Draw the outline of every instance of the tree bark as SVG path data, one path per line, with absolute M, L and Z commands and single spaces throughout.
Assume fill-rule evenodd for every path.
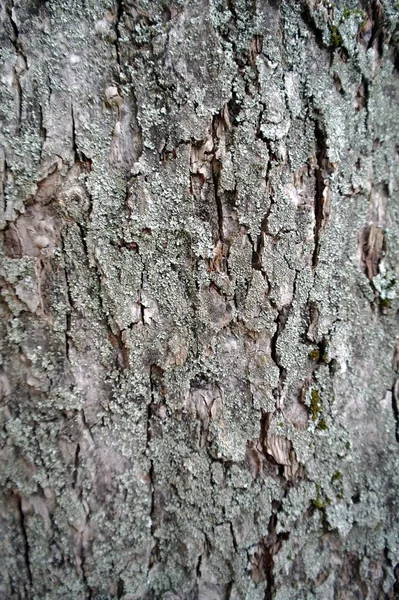
M 399 8 L 392 0 L 357 1 L 175 0 L 5 0 L 1 3 L 0 206 L 1 245 L 1 502 L 1 599 L 248 600 L 394 599 L 399 597 L 399 471 L 398 467 L 399 353 L 398 333 L 399 201 Z

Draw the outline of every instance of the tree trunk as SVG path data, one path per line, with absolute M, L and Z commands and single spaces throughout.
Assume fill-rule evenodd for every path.
M 357 1 L 173 0 L 4 0 L 0 6 L 2 75 L 0 174 L 1 277 L 1 561 L 0 598 L 5 599 L 243 600 L 388 599 L 399 598 L 399 471 L 398 467 L 399 351 L 398 336 L 399 184 L 399 8 L 392 0 Z

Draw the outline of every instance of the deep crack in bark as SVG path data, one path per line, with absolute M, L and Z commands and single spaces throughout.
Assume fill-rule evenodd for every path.
M 27 65 L 27 59 L 20 42 L 19 37 L 19 32 L 17 24 L 13 17 L 13 10 L 15 10 L 15 6 L 13 1 L 11 1 L 11 8 L 6 6 L 5 10 L 9 18 L 14 37 L 10 40 L 16 52 L 21 58 L 24 64 L 24 68 L 23 73 L 26 69 Z M 17 122 L 16 135 L 20 135 L 22 119 L 22 101 L 23 95 L 21 83 L 20 81 L 21 73 L 17 71 L 17 67 L 14 67 L 14 79 L 16 84 L 17 100 Z
M 399 443 L 399 379 L 397 378 L 394 383 L 391 391 L 392 395 L 392 408 L 393 414 L 395 421 L 395 437 L 397 442 Z
M 23 551 L 24 559 L 28 577 L 28 583 L 31 588 L 33 584 L 33 579 L 31 566 L 30 559 L 30 548 L 28 539 L 28 535 L 26 525 L 26 521 L 24 513 L 22 507 L 22 501 L 20 497 L 18 497 L 18 503 L 19 521 L 23 543 Z M 29 598 L 29 593 L 27 589 Z
M 327 143 L 326 134 L 322 126 L 320 121 L 317 120 L 315 124 L 316 156 L 316 164 L 314 169 L 315 183 L 314 210 L 315 215 L 314 238 L 314 250 L 312 258 L 312 266 L 316 270 L 319 258 L 321 238 L 321 234 L 326 225 L 329 214 L 329 196 L 328 183 L 329 171 L 327 153 Z

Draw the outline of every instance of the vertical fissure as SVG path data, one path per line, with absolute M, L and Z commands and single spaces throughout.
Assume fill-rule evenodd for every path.
M 278 312 L 276 320 L 276 330 L 271 339 L 270 346 L 272 359 L 279 369 L 280 374 L 277 388 L 275 388 L 274 393 L 276 399 L 278 409 L 279 407 L 279 401 L 281 394 L 282 389 L 286 375 L 286 369 L 281 365 L 280 360 L 278 349 L 277 347 L 279 338 L 286 324 L 291 308 L 291 303 L 281 308 Z
M 72 149 L 74 156 L 74 160 L 76 163 L 80 162 L 80 159 L 77 146 L 76 135 L 76 131 L 74 113 L 73 104 L 71 100 L 71 126 L 72 132 L 71 130 L 72 144 Z
M 274 565 L 273 546 L 275 542 L 276 536 L 277 516 L 273 511 L 269 519 L 268 530 L 267 543 L 264 549 L 264 565 L 266 580 L 266 586 L 264 600 L 272 600 L 274 595 L 275 587 Z
M 13 69 L 15 82 L 16 86 L 16 92 L 17 96 L 16 101 L 17 123 L 16 130 L 16 135 L 20 135 L 22 119 L 22 103 L 23 95 L 21 83 L 20 81 L 21 73 L 26 70 L 27 63 L 27 59 L 20 42 L 18 25 L 14 19 L 13 14 L 15 7 L 14 2 L 11 2 L 11 7 L 6 6 L 5 10 L 9 18 L 13 34 L 13 38 L 9 38 L 17 54 L 21 59 L 24 67 L 19 70 L 15 65 Z
M 115 27 L 116 37 L 115 41 L 116 59 L 119 70 L 118 74 L 120 79 L 122 67 L 121 57 L 120 44 L 122 37 L 120 28 L 120 24 L 122 19 L 124 7 L 123 6 L 123 0 L 116 0 L 116 12 Z
M 33 584 L 33 579 L 30 558 L 30 550 L 26 525 L 26 521 L 22 506 L 22 502 L 21 498 L 18 498 L 18 504 L 19 520 L 23 542 L 23 552 L 24 560 L 27 572 L 29 584 L 31 588 Z
M 74 465 L 72 482 L 72 486 L 75 490 L 76 489 L 78 480 L 78 473 L 80 457 L 80 445 L 81 444 L 77 443 L 75 452 L 74 461 Z
M 41 103 L 39 103 L 39 111 L 38 109 L 39 117 L 39 131 L 41 143 L 40 150 L 40 160 L 42 159 L 43 151 L 43 147 L 46 140 L 47 134 L 47 130 L 45 126 L 44 125 L 44 121 L 43 108 Z
M 218 230 L 219 240 L 223 243 L 224 239 L 223 224 L 223 207 L 221 199 L 219 195 L 218 186 L 218 182 L 220 170 L 220 164 L 217 159 L 213 159 L 211 164 L 213 185 L 214 189 L 214 193 L 216 205 L 218 222 Z
M 86 590 L 88 600 L 92 600 L 93 596 L 93 591 L 90 586 L 88 582 L 87 572 L 86 571 L 86 557 L 84 549 L 83 541 L 81 539 L 80 550 L 80 562 L 83 584 Z
M 316 120 L 315 127 L 316 157 L 316 163 L 314 167 L 315 186 L 314 197 L 314 213 L 315 217 L 314 234 L 314 250 L 312 258 L 312 264 L 314 270 L 317 267 L 320 253 L 321 234 L 326 224 L 329 214 L 329 194 L 327 189 L 329 172 L 327 153 L 327 143 L 326 134 L 319 120 Z
M 158 367 L 153 363 L 150 367 L 150 401 L 147 406 L 146 440 L 146 456 L 149 461 L 150 498 L 150 516 L 151 526 L 150 530 L 153 541 L 153 545 L 150 553 L 147 571 L 147 576 L 157 559 L 158 543 L 155 537 L 155 526 L 154 522 L 155 510 L 155 486 L 154 463 L 151 451 L 152 430 L 153 410 L 155 402 L 156 383 L 155 378 Z
M 72 319 L 73 305 L 74 305 L 69 277 L 68 268 L 64 260 L 64 273 L 65 281 L 66 297 L 67 305 L 65 313 L 65 355 L 68 361 L 70 361 L 70 353 L 71 333 Z M 62 233 L 61 235 L 63 255 L 66 256 L 67 254 L 65 243 L 64 235 Z
M 212 128 L 213 147 L 211 151 L 210 159 L 210 167 L 217 213 L 218 229 L 218 234 L 220 242 L 223 243 L 224 239 L 223 222 L 223 207 L 222 200 L 219 193 L 219 179 L 222 167 L 220 161 L 216 158 L 219 144 L 218 127 L 220 124 L 220 117 L 217 115 L 213 117 Z
M 392 389 L 392 409 L 395 422 L 395 437 L 397 442 L 399 443 L 399 378 L 397 377 L 394 382 Z
M 289 539 L 289 532 L 283 532 L 277 533 L 278 517 L 279 512 L 282 510 L 283 502 L 282 500 L 273 502 L 272 511 L 268 525 L 268 535 L 263 539 L 262 546 L 263 569 L 266 582 L 266 586 L 264 600 L 273 600 L 276 591 L 275 570 L 275 557 L 282 547 L 284 541 Z M 285 482 L 285 489 L 283 498 L 286 498 L 289 488 L 287 482 Z
M 141 322 L 144 326 L 145 322 L 145 307 L 143 303 L 143 292 L 145 280 L 145 264 L 143 260 L 140 255 L 140 257 L 142 265 L 142 267 L 140 279 L 139 300 L 140 308 L 140 314 Z

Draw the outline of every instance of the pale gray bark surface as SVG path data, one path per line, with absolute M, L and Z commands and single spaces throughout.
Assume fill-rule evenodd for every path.
M 151 0 L 3 0 L 1 4 L 0 205 L 1 237 L 1 519 L 0 598 L 7 599 L 241 600 L 390 599 L 399 598 L 398 449 L 399 348 L 395 351 L 398 329 L 399 209 L 398 196 L 399 6 L 390 0 L 373 1 Z

